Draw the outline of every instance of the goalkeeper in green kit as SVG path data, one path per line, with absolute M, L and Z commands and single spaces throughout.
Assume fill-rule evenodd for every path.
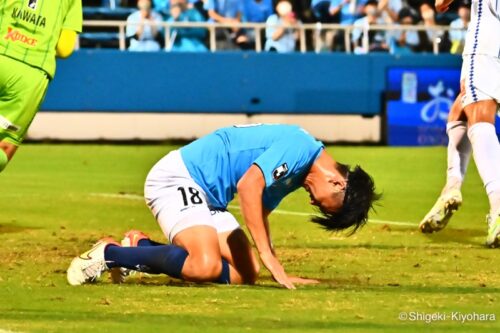
M 76 42 L 77 34 L 82 30 L 82 5 L 81 0 L 0 0 L 0 172 L 4 169 L 15 153 L 22 141 L 29 127 L 45 96 L 49 82 L 54 77 L 56 64 L 55 57 L 67 58 L 72 52 Z

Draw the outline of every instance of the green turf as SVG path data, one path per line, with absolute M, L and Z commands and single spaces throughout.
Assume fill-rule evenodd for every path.
M 161 241 L 162 234 L 142 200 L 134 198 L 142 193 L 143 181 L 150 167 L 173 146 L 52 145 L 24 145 L 0 178 L 0 331 L 29 332 L 259 332 L 283 331 L 294 332 L 461 332 L 500 331 L 500 298 L 499 251 L 485 248 L 487 200 L 480 180 L 472 164 L 463 192 L 465 204 L 444 231 L 428 236 L 420 234 L 415 227 L 372 223 L 350 238 L 324 232 L 303 217 L 275 214 L 271 219 L 273 239 L 279 256 L 290 274 L 320 279 L 321 284 L 290 291 L 279 288 L 265 270 L 256 286 L 231 286 L 183 284 L 165 277 L 136 276 L 123 285 L 113 285 L 106 279 L 94 285 L 71 287 L 65 282 L 65 271 L 72 257 L 85 250 L 102 235 L 120 237 L 128 228 L 139 228 Z M 385 197 L 373 219 L 417 223 L 432 205 L 444 181 L 446 150 L 439 148 L 330 147 L 329 151 L 339 161 L 362 164 L 373 176 Z M 398 319 L 400 312 L 450 315 L 455 311 L 463 314 L 482 313 L 496 315 L 496 321 L 473 321 L 462 323 L 451 318 L 430 323 Z M 280 206 L 282 210 L 312 212 L 305 191 L 301 190 L 286 199 Z M 133 194 L 125 198 L 107 197 L 103 194 Z M 238 210 L 232 210 L 241 220 Z

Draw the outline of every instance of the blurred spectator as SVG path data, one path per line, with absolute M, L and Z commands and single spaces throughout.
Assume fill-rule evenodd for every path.
M 292 3 L 288 0 L 278 0 L 276 7 L 276 14 L 271 15 L 267 20 L 265 50 L 267 51 L 283 53 L 295 51 L 296 42 L 298 38 L 298 30 L 291 28 L 298 23 L 295 14 L 292 9 Z
M 391 44 L 391 53 L 396 54 L 406 54 L 420 51 L 420 40 L 418 31 L 409 29 L 407 30 L 396 30 L 392 33 Z M 404 25 L 411 26 L 415 24 L 416 20 L 409 8 L 404 8 L 399 11 L 397 21 L 399 25 Z
M 163 15 L 164 18 L 168 19 L 170 15 L 171 1 L 172 0 L 152 0 L 153 2 L 153 6 L 155 10 L 156 11 Z M 188 0 L 187 3 L 187 8 L 194 8 L 195 4 L 199 2 L 199 0 Z
M 262 23 L 266 22 L 267 18 L 273 14 L 273 5 L 272 0 L 242 0 L 244 4 L 243 11 L 244 21 L 249 22 L 258 23 Z
M 244 10 L 242 0 L 205 0 L 204 9 L 208 11 L 209 21 L 214 22 L 228 24 L 241 23 Z M 230 49 L 232 42 L 241 45 L 248 43 L 248 39 L 245 35 L 244 31 L 238 28 L 233 28 L 229 29 L 217 29 L 217 39 L 226 41 L 221 49 Z
M 138 0 L 83 0 L 83 6 L 92 6 L 97 2 L 99 3 L 98 6 L 105 7 L 113 9 L 117 9 L 121 7 L 124 8 L 135 8 L 137 5 Z M 153 3 L 153 8 L 154 6 L 154 1 Z
M 170 0 L 153 0 L 153 4 L 154 10 L 158 12 L 163 15 L 164 18 L 168 17 L 170 13 Z
M 426 29 L 424 34 L 420 34 L 420 44 L 422 51 L 427 52 L 433 52 L 433 43 L 435 39 L 437 42 L 441 42 L 443 35 L 443 31 L 438 31 L 434 29 Z M 419 25 L 423 25 L 428 28 L 433 28 L 437 26 L 435 18 L 435 11 L 433 6 L 425 2 L 420 5 L 419 9 L 422 20 Z
M 329 24 L 330 23 L 340 23 L 340 18 L 341 16 L 340 9 L 343 4 L 348 2 L 350 0 L 345 0 L 339 5 L 338 9 L 333 12 L 330 11 L 331 4 L 331 0 L 312 0 L 311 4 L 311 8 L 314 16 L 317 22 Z M 329 49 L 333 49 L 333 46 L 336 42 L 339 37 L 338 31 L 326 30 L 316 30 L 315 33 L 314 44 L 315 42 L 315 48 L 317 52 L 326 51 Z
M 343 25 L 352 25 L 356 19 L 361 18 L 363 15 L 364 6 L 367 0 L 330 0 L 329 8 L 328 8 L 331 19 L 335 23 L 339 23 Z M 326 46 L 335 51 L 345 51 L 345 38 L 344 31 L 340 30 L 326 33 L 324 38 Z
M 244 1 L 244 16 L 243 20 L 246 22 L 255 23 L 265 23 L 269 16 L 273 15 L 273 7 L 272 0 L 241 0 Z M 255 37 L 256 29 L 246 29 L 246 35 L 248 39 L 248 49 L 255 49 Z M 262 41 L 266 40 L 265 39 L 265 31 L 261 30 L 260 32 Z
M 312 11 L 318 22 L 325 23 L 340 23 L 340 10 L 335 11 L 331 14 L 331 0 L 311 0 L 311 7 Z M 342 0 L 341 4 L 347 3 L 350 0 Z
M 364 11 L 364 7 L 368 0 L 331 0 L 329 9 L 330 11 L 330 15 L 333 16 L 340 14 L 339 20 L 341 24 L 345 25 L 349 25 L 353 24 L 355 20 L 363 16 Z
M 116 9 L 114 8 L 119 7 L 122 5 L 121 0 L 102 0 L 102 6 L 105 7 L 112 9 Z
M 176 52 L 206 52 L 207 49 L 204 43 L 207 32 L 205 28 L 172 28 L 170 37 L 171 37 L 170 45 L 167 45 L 167 49 Z M 188 7 L 187 0 L 171 0 L 170 15 L 168 22 L 205 22 L 204 18 L 196 9 Z
M 420 12 L 419 8 L 423 1 L 432 1 L 433 4 L 435 2 L 432 0 L 402 0 L 404 1 L 403 6 L 404 7 L 409 9 L 415 17 L 419 17 L 418 16 Z
M 380 0 L 378 3 L 378 9 L 382 16 L 382 17 L 387 23 L 398 22 L 399 18 L 399 13 L 403 6 L 402 0 Z
M 450 27 L 455 30 L 451 30 L 449 34 L 451 42 L 452 43 L 450 52 L 454 54 L 461 54 L 465 43 L 465 39 L 466 31 L 468 27 L 470 20 L 470 2 L 466 1 L 461 2 L 458 9 L 458 18 L 450 23 Z
M 156 24 L 161 24 L 163 20 L 161 15 L 151 9 L 151 0 L 138 0 L 137 7 L 138 5 L 139 10 L 131 14 L 127 19 L 126 35 L 130 42 L 129 51 L 159 51 L 161 47 L 159 42 L 162 40 L 160 32 L 162 28 Z
M 380 16 L 380 14 L 377 9 L 378 5 L 376 1 L 370 0 L 365 4 L 364 9 L 365 16 L 353 22 L 355 27 L 352 32 L 352 38 L 351 40 L 354 45 L 354 52 L 358 54 L 364 54 L 370 52 L 388 52 L 389 48 L 385 31 L 375 30 L 368 29 L 370 25 L 378 25 L 386 23 Z M 368 50 L 363 42 L 364 37 L 368 39 Z M 368 31 L 368 36 L 363 35 Z

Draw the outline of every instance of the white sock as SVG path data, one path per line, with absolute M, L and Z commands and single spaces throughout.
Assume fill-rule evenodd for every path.
M 468 131 L 468 136 L 472 144 L 475 163 L 482 179 L 490 202 L 491 213 L 495 213 L 500 207 L 500 144 L 497 137 L 494 125 L 482 121 L 471 126 Z
M 460 189 L 469 163 L 472 150 L 472 147 L 469 139 L 467 135 L 467 123 L 464 121 L 452 121 L 447 124 L 447 134 L 449 138 L 447 157 L 448 157 L 447 180 L 446 184 L 443 190 L 443 193 L 452 189 Z

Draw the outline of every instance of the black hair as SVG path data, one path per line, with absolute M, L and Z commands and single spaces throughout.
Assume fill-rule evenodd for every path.
M 349 165 L 337 163 L 337 169 L 343 176 L 347 178 L 347 183 L 342 207 L 340 211 L 334 213 L 321 211 L 321 216 L 317 215 L 312 218 L 312 222 L 319 224 L 325 229 L 331 231 L 342 231 L 351 228 L 349 236 L 353 234 L 368 221 L 368 212 L 373 209 L 373 203 L 381 199 L 381 194 L 376 193 L 374 181 L 370 175 L 368 174 L 358 165 L 351 170 Z
M 400 21 L 401 22 L 404 18 L 409 17 L 412 19 L 412 24 L 415 24 L 416 22 L 415 16 L 413 14 L 412 10 L 406 7 L 404 8 L 402 8 L 398 13 L 398 21 Z

